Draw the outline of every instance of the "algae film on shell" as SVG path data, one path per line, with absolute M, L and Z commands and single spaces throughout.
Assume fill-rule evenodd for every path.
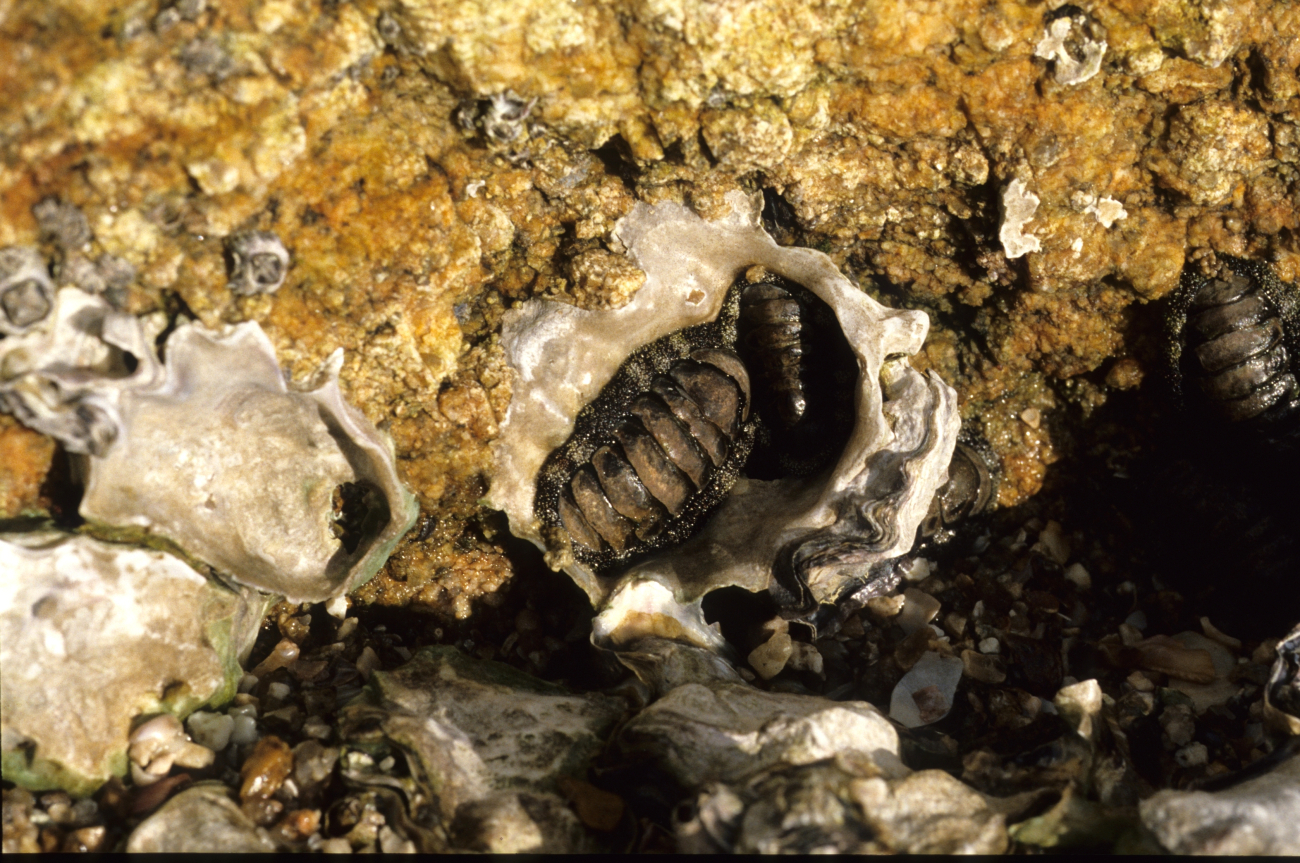
M 889 563 L 907 552 L 937 489 L 944 484 L 959 428 L 955 393 L 934 374 L 921 375 L 905 359 L 921 348 L 929 326 L 925 313 L 884 308 L 851 283 L 822 252 L 780 246 L 759 226 L 757 201 L 740 193 L 730 193 L 731 215 L 708 223 L 678 204 L 639 205 L 615 229 L 631 260 L 647 274 L 644 286 L 620 309 L 589 311 L 546 300 L 533 300 L 507 314 L 501 341 L 516 378 L 509 410 L 494 451 L 497 460 L 488 501 L 508 514 L 513 532 L 542 548 L 551 564 L 571 575 L 601 612 L 595 624 L 596 640 L 618 645 L 670 630 L 676 637 L 717 649 L 721 636 L 705 622 L 699 605 L 706 594 L 723 587 L 772 592 L 791 615 L 808 615 L 874 583 L 890 587 L 898 581 Z M 617 406 L 630 404 L 678 363 L 703 350 L 728 351 L 737 347 L 734 323 L 747 272 L 810 295 L 831 311 L 852 356 L 849 402 L 854 408 L 842 450 L 809 475 L 768 470 L 758 479 L 743 465 L 715 501 L 704 495 L 705 514 L 690 532 L 615 565 L 573 549 L 573 537 L 546 514 L 552 511 L 537 493 L 553 494 L 558 484 L 546 474 L 556 452 L 584 440 L 578 464 L 609 441 L 600 435 L 600 424 L 621 421 Z M 743 427 L 756 371 L 751 360 L 737 420 Z

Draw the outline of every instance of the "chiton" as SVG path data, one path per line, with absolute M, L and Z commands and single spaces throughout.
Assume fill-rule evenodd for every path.
M 597 571 L 606 571 L 640 553 L 673 545 L 685 539 L 731 488 L 752 447 L 756 424 L 750 419 L 751 387 L 746 367 L 734 351 L 739 293 L 732 291 L 715 321 L 674 332 L 633 352 L 595 400 L 579 411 L 571 438 L 549 456 L 539 473 L 536 500 L 537 515 L 547 527 L 563 529 L 572 541 L 574 556 Z
M 803 286 L 760 267 L 751 267 L 737 284 L 740 290 L 740 314 L 737 330 L 737 350 L 755 376 L 755 408 L 759 421 L 754 451 L 746 467 L 745 475 L 760 479 L 812 475 L 831 466 L 843 450 L 853 426 L 854 392 L 858 370 L 854 355 L 830 307 Z
M 1293 415 L 1300 406 L 1300 392 L 1294 358 L 1300 346 L 1300 329 L 1295 300 L 1265 264 L 1220 255 L 1202 272 L 1186 271 L 1171 314 L 1177 383 L 1195 381 L 1195 391 L 1182 393 L 1192 402 L 1201 401 L 1222 418 L 1235 423 L 1250 421 L 1265 423 Z
M 858 371 L 852 353 L 829 308 L 807 290 L 760 267 L 751 267 L 734 282 L 715 321 L 679 330 L 633 352 L 596 399 L 578 414 L 573 435 L 551 454 L 538 474 L 537 515 L 547 526 L 565 531 L 577 558 L 602 573 L 645 552 L 670 547 L 687 539 L 742 474 L 763 479 L 808 475 L 833 465 L 853 428 L 853 389 Z

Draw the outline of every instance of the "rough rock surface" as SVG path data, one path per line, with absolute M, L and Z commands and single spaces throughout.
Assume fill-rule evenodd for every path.
M 1300 757 L 1292 756 L 1288 761 L 1268 774 L 1219 792 L 1162 790 L 1140 805 L 1142 821 L 1169 851 L 1176 854 L 1253 855 L 1300 855 Z
M 200 785 L 179 793 L 137 827 L 128 839 L 124 850 L 129 853 L 272 853 L 277 847 L 266 830 L 259 827 L 245 815 L 224 786 L 214 783 Z
M 915 4 L 569 2 L 455 4 L 438 0 L 211 2 L 185 17 L 145 4 L 122 8 L 20 0 L 0 16 L 0 73 L 10 97 L 0 111 L 0 246 L 41 243 L 67 281 L 110 283 L 134 313 L 183 304 L 203 321 L 259 319 L 297 377 L 343 346 L 345 396 L 391 432 L 428 522 L 363 593 L 367 602 L 416 605 L 463 617 L 513 571 L 477 501 L 509 387 L 492 337 L 503 309 L 523 298 L 552 295 L 593 307 L 620 303 L 638 280 L 613 254 L 609 232 L 635 201 L 684 200 L 705 216 L 717 215 L 728 189 L 766 189 L 781 241 L 821 248 L 883 300 L 939 313 L 925 360 L 961 391 L 965 416 L 977 417 L 1004 463 L 1003 505 L 1027 499 L 1073 442 L 1057 417 L 1094 408 L 1153 372 L 1141 307 L 1171 291 L 1188 255 L 1208 251 L 1270 259 L 1287 283 L 1299 276 L 1297 13 L 1290 3 L 1213 4 L 1105 2 L 1090 5 L 1078 32 L 1105 49 L 1096 75 L 1061 77 L 1073 36 L 1044 53 L 1048 8 L 964 0 Z M 227 287 L 224 241 L 234 234 L 273 231 L 293 256 L 285 284 L 275 295 L 239 296 Z M 1000 240 L 1002 192 L 1014 182 L 1041 201 L 1020 234 L 1036 250 L 1010 260 Z M 1018 419 L 1027 407 L 1045 412 L 1037 428 Z
M 555 790 L 561 777 L 583 774 L 625 708 L 619 700 L 599 695 L 577 696 L 501 664 L 477 662 L 450 648 L 426 648 L 397 670 L 375 674 L 365 695 L 344 710 L 339 722 L 343 737 L 361 743 L 373 737 L 375 728 L 404 751 L 436 795 L 436 806 L 451 828 L 456 847 L 497 853 L 583 851 L 582 830 Z

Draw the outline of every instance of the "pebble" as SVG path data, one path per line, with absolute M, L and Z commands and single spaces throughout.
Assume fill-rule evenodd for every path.
M 995 637 L 990 636 L 981 640 L 978 645 L 979 652 L 986 654 L 998 654 L 1000 651 L 1000 641 Z
M 275 794 L 289 775 L 293 765 L 293 753 L 289 746 L 277 737 L 269 735 L 260 739 L 244 763 L 240 771 L 242 782 L 239 795 L 242 802 L 253 798 L 268 798 Z
M 907 635 L 925 626 L 934 619 L 941 607 L 941 603 L 931 595 L 916 588 L 907 588 L 903 595 L 905 601 L 896 622 Z
M 1073 563 L 1064 571 L 1064 578 L 1074 584 L 1081 590 L 1086 591 L 1091 590 L 1091 576 L 1087 569 L 1080 563 Z
M 755 672 L 764 679 L 770 679 L 780 672 L 785 666 L 793 651 L 793 642 L 788 633 L 777 632 L 768 641 L 751 651 L 748 657 L 748 662 Z
M 994 684 L 1002 683 L 1006 678 L 1006 673 L 1002 666 L 1001 660 L 994 656 L 980 653 L 970 650 L 963 650 L 961 654 L 964 674 L 968 677 L 983 683 Z
M 228 715 L 202 711 L 195 711 L 187 720 L 188 729 L 195 742 L 211 750 L 218 751 L 225 749 L 231 738 L 235 723 L 234 718 Z
M 927 652 L 898 683 L 892 692 L 889 716 L 909 729 L 934 723 L 946 716 L 953 705 L 956 689 L 963 673 L 963 661 L 956 657 L 945 657 L 933 652 Z
M 1208 751 L 1206 746 L 1199 742 L 1194 742 L 1176 751 L 1174 757 L 1177 764 L 1182 767 L 1187 768 L 1206 765 L 1208 761 Z

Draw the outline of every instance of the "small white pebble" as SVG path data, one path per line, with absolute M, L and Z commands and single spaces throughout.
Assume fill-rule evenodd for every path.
M 1065 570 L 1064 575 L 1065 579 L 1073 583 L 1081 590 L 1088 591 L 1091 587 L 1091 578 L 1089 573 L 1083 565 L 1078 563 L 1073 563 Z
M 1148 624 L 1146 615 L 1143 611 L 1137 610 L 1132 613 L 1126 618 L 1125 623 L 1140 631 L 1145 630 Z
M 336 637 L 341 641 L 349 637 L 358 628 L 358 618 L 345 618 L 339 626 Z
M 221 751 L 228 745 L 235 723 L 231 716 L 209 712 L 197 711 L 189 716 L 186 724 L 195 742 L 202 746 L 215 751 Z
M 353 852 L 350 844 L 347 839 L 340 837 L 325 839 L 320 848 L 322 853 L 331 854 L 349 854 Z
M 238 685 L 238 693 L 245 693 L 251 692 L 257 685 L 259 681 L 258 677 L 249 673 L 245 673 L 241 678 Z
M 1199 742 L 1194 742 L 1176 751 L 1174 757 L 1179 766 L 1186 768 L 1205 765 L 1208 761 L 1208 751 L 1206 746 Z
M 231 716 L 233 720 L 230 741 L 240 745 L 252 743 L 259 739 L 255 716 L 241 713 L 237 715 L 232 712 Z
M 324 720 L 317 716 L 312 716 L 305 721 L 301 731 L 309 737 L 324 741 L 328 740 L 331 734 L 331 728 Z
M 984 654 L 998 654 L 1000 651 L 1000 645 L 999 640 L 995 637 L 989 637 L 980 641 L 978 647 L 979 651 Z
M 268 686 L 267 695 L 274 700 L 284 700 L 290 693 L 290 688 L 287 684 L 280 682 L 273 682 Z
M 364 680 L 368 680 L 375 669 L 379 667 L 380 663 L 378 656 L 370 646 L 366 646 L 359 656 L 356 662 L 356 668 Z
M 343 620 L 346 616 L 348 608 L 348 601 L 346 596 L 340 595 L 328 601 L 325 605 L 326 612 L 331 616 L 337 619 Z
M 390 772 L 396 764 L 394 756 L 389 755 L 379 762 L 378 767 L 381 772 Z
M 1031 428 L 1036 430 L 1040 427 L 1042 416 L 1040 409 L 1030 407 L 1021 412 L 1020 419 Z

